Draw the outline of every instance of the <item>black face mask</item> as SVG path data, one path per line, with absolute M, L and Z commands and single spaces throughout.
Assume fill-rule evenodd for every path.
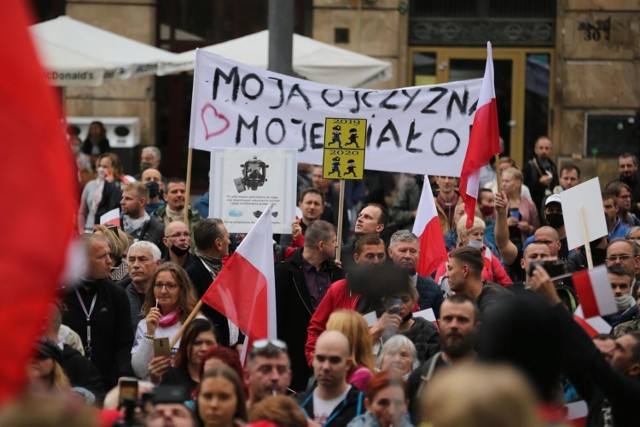
M 151 181 L 146 183 L 146 186 L 149 192 L 149 198 L 151 199 L 156 197 L 159 196 L 159 185 L 157 182 Z
M 181 257 L 188 253 L 190 248 L 189 246 L 185 249 L 183 249 L 175 245 L 172 245 L 170 248 L 171 252 L 173 252 L 176 256 Z
M 411 313 L 410 311 L 407 315 L 402 318 L 402 322 L 401 323 L 403 324 L 407 322 L 412 319 L 413 315 L 412 311 Z
M 562 227 L 564 224 L 564 219 L 562 214 L 556 213 L 551 213 L 546 215 L 546 220 L 547 222 L 551 227 L 556 229 Z

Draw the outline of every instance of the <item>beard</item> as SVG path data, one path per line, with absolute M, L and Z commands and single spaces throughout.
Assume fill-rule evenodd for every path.
M 447 354 L 450 358 L 455 359 L 461 358 L 470 352 L 473 348 L 473 335 L 469 335 L 465 336 L 458 333 L 446 335 L 448 336 L 440 335 L 440 342 L 442 351 Z

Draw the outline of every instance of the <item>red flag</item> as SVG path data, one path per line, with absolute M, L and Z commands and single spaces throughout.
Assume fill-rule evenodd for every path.
M 479 98 L 467 149 L 461 173 L 459 186 L 460 194 L 465 203 L 465 211 L 467 215 L 466 228 L 472 228 L 474 220 L 479 187 L 479 176 L 481 167 L 489 163 L 492 157 L 500 153 L 498 120 L 494 84 L 494 78 L 491 43 L 487 42 L 487 57 L 484 77 L 482 83 Z
M 31 20 L 26 9 L 27 2 L 19 0 L 0 1 L 0 27 L 5 35 L 0 38 L 0 50 L 3 54 L 3 63 L 0 72 L 0 125 L 3 141 L 0 171 L 0 180 L 5 183 L 4 206 L 0 214 L 0 236 L 11 248 L 4 253 L 0 261 L 0 275 L 3 281 L 0 303 L 0 322 L 3 326 L 5 346 L 9 351 L 0 352 L 0 403 L 15 396 L 26 380 L 26 363 L 33 353 L 35 340 L 42 331 L 64 269 L 67 250 L 74 231 L 74 215 L 77 210 L 77 180 L 74 174 L 72 159 L 64 134 L 60 111 L 53 89 L 49 87 L 28 33 L 28 26 Z
M 591 270 L 584 270 L 576 272 L 572 276 L 573 283 L 579 298 L 584 315 L 583 319 L 615 313 L 617 312 L 617 308 L 609 280 L 606 266 L 602 265 Z
M 413 233 L 419 238 L 420 246 L 420 252 L 418 262 L 416 269 L 417 273 L 424 276 L 428 276 L 432 274 L 442 262 L 446 261 L 448 257 L 443 235 L 434 199 L 429 182 L 428 176 L 425 176 L 421 195 L 413 228 Z
M 202 301 L 224 315 L 247 335 L 248 343 L 245 347 L 249 347 L 251 342 L 262 338 L 277 339 L 275 303 L 275 287 L 271 214 L 272 207 L 270 204 L 265 210 L 225 265 L 204 295 Z

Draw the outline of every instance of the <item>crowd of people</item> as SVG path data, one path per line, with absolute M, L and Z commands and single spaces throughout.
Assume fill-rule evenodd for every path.
M 580 184 L 580 168 L 573 164 L 554 165 L 552 140 L 543 136 L 535 142 L 535 156 L 520 169 L 505 155 L 483 168 L 475 217 L 469 230 L 456 178 L 441 176 L 428 177 L 372 172 L 368 181 L 347 182 L 345 225 L 340 249 L 337 231 L 339 182 L 323 179 L 321 166 L 298 165 L 298 206 L 302 215 L 291 226 L 291 235 L 273 236 L 277 339 L 262 339 L 243 349 L 244 332 L 213 308 L 203 305 L 192 321 L 186 321 L 243 236 L 229 233 L 222 220 L 208 217 L 208 194 L 189 206 L 184 179 L 162 176 L 160 151 L 152 146 L 142 150 L 140 175 L 126 175 L 96 128 L 89 139 L 76 147 L 80 163 L 95 167 L 83 188 L 78 218 L 79 241 L 86 255 L 87 269 L 79 283 L 63 287 L 27 369 L 29 379 L 24 395 L 0 416 L 0 425 L 64 425 L 253 426 L 533 426 L 569 425 L 565 404 L 585 400 L 588 426 L 631 426 L 640 424 L 640 314 L 640 251 L 640 178 L 636 156 L 627 153 L 619 156 L 619 179 L 607 184 L 601 196 L 609 234 L 591 242 L 590 250 L 568 247 L 564 222 L 579 220 L 563 216 L 559 193 Z M 580 302 L 573 284 L 563 273 L 587 269 L 589 255 L 595 266 L 606 264 L 608 279 L 618 312 L 603 316 L 611 330 L 592 339 L 572 318 Z M 423 185 L 431 185 L 449 257 L 428 277 L 415 272 L 421 251 L 429 251 L 412 231 Z M 119 207 L 121 226 L 100 225 L 101 215 Z M 239 356 L 247 354 L 244 368 Z

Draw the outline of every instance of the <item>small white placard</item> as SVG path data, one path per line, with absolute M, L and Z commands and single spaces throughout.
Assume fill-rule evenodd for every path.
M 413 317 L 421 317 L 431 322 L 435 322 L 436 321 L 436 317 L 434 312 L 432 308 L 427 309 L 416 312 L 413 313 Z
M 576 248 L 585 244 L 585 239 L 583 235 L 583 226 L 580 212 L 582 207 L 586 224 L 587 233 L 589 242 L 593 241 L 608 234 L 606 222 L 602 205 L 600 184 L 598 178 L 594 178 L 569 189 L 564 191 L 559 194 L 561 201 L 568 246 L 570 248 Z
M 378 320 L 378 318 L 375 311 L 372 311 L 364 315 L 363 316 L 364 320 L 366 321 L 368 326 L 370 327 L 376 324 Z

